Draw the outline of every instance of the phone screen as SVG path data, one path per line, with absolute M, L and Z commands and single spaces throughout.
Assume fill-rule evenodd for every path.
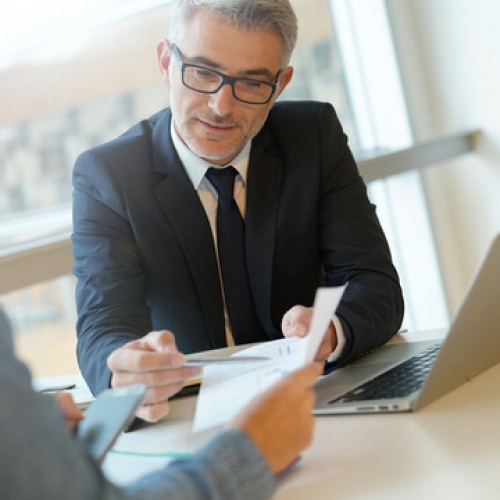
M 144 399 L 147 389 L 146 385 L 135 385 L 127 387 L 106 390 L 99 394 L 96 398 L 88 407 L 84 414 L 84 418 L 77 426 L 76 437 L 97 461 L 101 462 L 121 432 L 132 422 L 135 412 Z

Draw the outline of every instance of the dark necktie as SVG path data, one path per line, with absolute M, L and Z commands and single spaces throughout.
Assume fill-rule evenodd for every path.
M 264 340 L 264 335 L 256 314 L 250 290 L 246 266 L 245 251 L 245 231 L 244 222 L 233 195 L 235 178 L 237 171 L 232 167 L 225 168 L 209 168 L 206 176 L 218 193 L 218 203 L 216 224 L 218 253 L 222 277 L 226 307 L 235 344 L 242 344 Z

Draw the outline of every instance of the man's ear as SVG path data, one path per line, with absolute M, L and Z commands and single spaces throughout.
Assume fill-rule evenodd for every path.
M 171 45 L 169 41 L 163 38 L 157 45 L 157 58 L 158 64 L 160 71 L 161 77 L 164 84 L 167 88 L 170 88 L 170 64 L 172 56 L 172 50 Z
M 278 85 L 279 85 L 276 93 L 275 98 L 276 99 L 280 96 L 283 91 L 288 85 L 292 79 L 294 70 L 292 66 L 288 66 L 282 73 L 280 76 Z

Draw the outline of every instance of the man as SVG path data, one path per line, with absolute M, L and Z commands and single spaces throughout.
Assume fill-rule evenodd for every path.
M 76 162 L 74 174 L 74 229 L 73 240 L 78 310 L 78 351 L 81 370 L 94 393 L 110 386 L 145 383 L 151 388 L 138 416 L 154 422 L 168 412 L 168 400 L 194 372 L 183 364 L 186 353 L 307 333 L 316 287 L 349 284 L 316 358 L 332 368 L 349 362 L 357 356 L 386 342 L 399 328 L 404 310 L 401 290 L 385 238 L 332 106 L 313 102 L 274 102 L 293 78 L 289 62 L 297 37 L 297 20 L 288 0 L 180 0 L 175 4 L 169 40 L 160 41 L 157 52 L 162 79 L 169 91 L 171 107 L 142 122 L 115 140 L 84 153 Z M 229 172 L 237 172 L 232 196 L 222 192 L 217 179 Z M 241 227 L 227 231 L 226 220 L 234 221 L 234 203 L 238 209 L 236 217 L 244 217 L 244 244 L 236 235 Z M 234 255 L 241 246 L 246 254 L 235 259 Z M 152 341 L 149 337 L 151 330 L 161 331 Z M 233 247 L 227 233 L 234 234 Z
M 168 467 L 144 477 L 124 490 L 120 490 L 106 480 L 98 466 L 65 429 L 63 418 L 52 397 L 32 392 L 28 369 L 14 357 L 11 335 L 0 327 L 0 433 L 2 445 L 0 456 L 0 498 L 12 500 L 49 499 L 139 499 L 143 500 L 162 499 L 265 499 L 271 496 L 276 485 L 276 475 L 292 464 L 300 451 L 310 444 L 313 428 L 312 405 L 314 400 L 311 385 L 322 369 L 318 364 L 312 364 L 284 378 L 233 419 L 229 426 L 198 452 L 188 459 L 171 463 Z M 60 408 L 68 423 L 73 423 L 84 418 L 70 399 L 62 398 Z

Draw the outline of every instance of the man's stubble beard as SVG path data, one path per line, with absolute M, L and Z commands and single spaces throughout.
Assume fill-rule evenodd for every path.
M 241 138 L 235 145 L 226 151 L 216 155 L 208 151 L 204 151 L 196 145 L 197 139 L 192 137 L 187 126 L 183 125 L 178 129 L 179 136 L 186 146 L 197 156 L 209 162 L 220 162 L 230 158 L 227 162 L 229 162 L 240 153 L 249 142 L 259 133 L 267 119 L 270 110 L 268 110 L 262 121 Z M 223 123 L 221 120 L 211 120 L 216 122 Z M 194 117 L 190 120 L 196 120 Z

